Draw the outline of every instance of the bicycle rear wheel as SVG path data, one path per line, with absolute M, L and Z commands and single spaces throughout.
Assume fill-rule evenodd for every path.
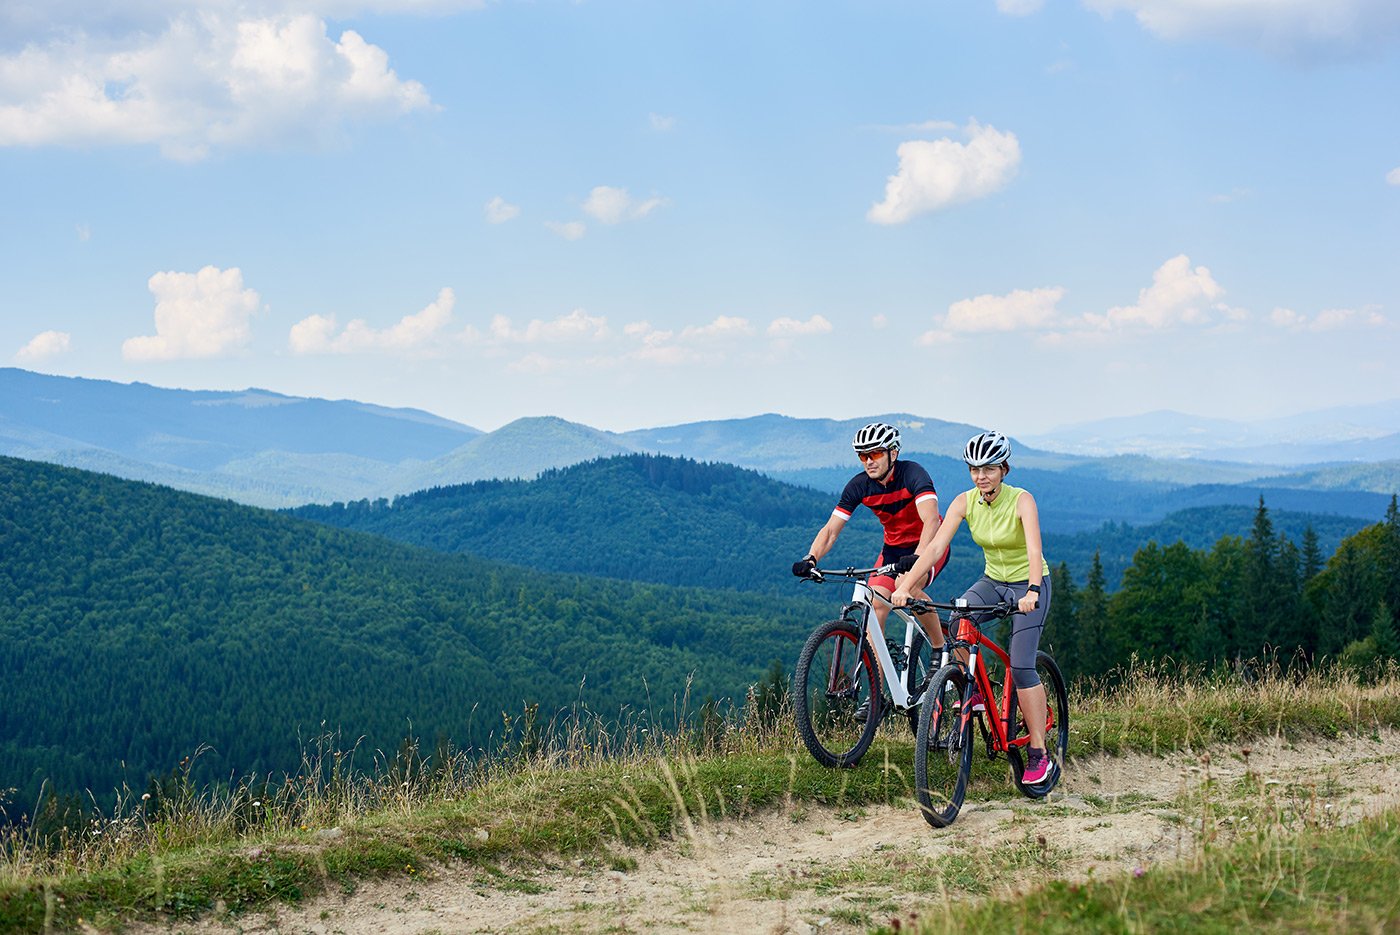
M 916 795 L 922 815 L 934 827 L 946 827 L 957 817 L 964 799 L 971 770 L 973 743 L 971 715 L 964 717 L 961 708 L 968 695 L 967 673 L 954 663 L 940 669 L 933 677 L 923 701 L 915 751 L 915 779 Z
M 1066 685 L 1061 672 L 1053 657 L 1044 651 L 1038 651 L 1036 659 L 1036 670 L 1045 689 L 1047 705 L 1046 744 L 1047 753 L 1056 765 L 1046 780 L 1034 785 L 1023 783 L 1022 778 L 1025 768 L 1025 746 L 1012 746 L 1008 752 L 1014 782 L 1019 791 L 1031 798 L 1042 798 L 1055 788 L 1063 771 L 1068 744 L 1069 714 Z M 1026 727 L 1020 711 L 1016 694 L 1013 689 L 1011 702 L 1010 737 L 1013 740 L 1026 734 Z
M 809 636 L 800 654 L 794 674 L 794 713 L 799 734 L 812 756 L 824 766 L 837 768 L 856 766 L 875 736 L 882 712 L 880 676 L 867 646 L 861 645 L 859 628 L 845 620 L 835 620 L 820 626 Z

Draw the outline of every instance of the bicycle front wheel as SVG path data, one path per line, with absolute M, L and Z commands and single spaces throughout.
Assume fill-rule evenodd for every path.
M 822 765 L 833 768 L 850 767 L 857 764 L 874 738 L 881 715 L 881 682 L 869 648 L 861 644 L 859 628 L 845 620 L 835 620 L 818 627 L 808 638 L 800 654 L 794 674 L 794 713 L 799 734 L 810 753 Z
M 957 817 L 965 796 L 972 763 L 973 740 L 971 715 L 963 717 L 962 706 L 968 695 L 967 673 L 954 663 L 940 669 L 933 677 L 922 703 L 915 752 L 915 779 L 916 795 L 922 815 L 934 828 L 946 827 Z
M 1031 798 L 1042 798 L 1055 788 L 1063 771 L 1067 751 L 1069 731 L 1069 711 L 1065 681 L 1055 659 L 1044 651 L 1037 651 L 1036 670 L 1045 689 L 1047 706 L 1046 727 L 1046 751 L 1056 765 L 1047 779 L 1036 785 L 1025 784 L 1022 779 L 1025 768 L 1025 746 L 1012 746 L 1008 752 L 1013 780 L 1019 791 Z M 1024 735 L 1027 731 L 1014 689 L 1011 704 L 1011 740 Z

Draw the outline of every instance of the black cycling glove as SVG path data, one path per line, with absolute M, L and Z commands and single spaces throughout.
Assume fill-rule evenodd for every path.
M 919 557 L 917 554 L 909 554 L 898 558 L 893 564 L 896 575 L 902 575 L 908 573 L 915 565 Z
M 799 578 L 808 578 L 815 567 L 815 560 L 810 556 L 792 564 L 792 570 L 793 575 Z

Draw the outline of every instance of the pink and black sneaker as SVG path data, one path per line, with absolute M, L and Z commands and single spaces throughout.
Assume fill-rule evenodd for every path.
M 1022 782 L 1027 785 L 1037 785 L 1047 780 L 1053 773 L 1055 766 L 1053 759 L 1047 755 L 1045 750 L 1037 748 L 1029 748 L 1026 767 L 1022 776 Z

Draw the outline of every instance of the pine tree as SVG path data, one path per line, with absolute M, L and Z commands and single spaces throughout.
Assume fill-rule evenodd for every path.
M 1400 637 L 1394 616 L 1385 602 L 1381 601 L 1377 604 L 1376 611 L 1372 619 L 1372 627 L 1369 636 L 1380 660 L 1400 660 Z
M 1063 670 L 1076 671 L 1080 647 L 1077 617 L 1078 594 L 1066 563 L 1062 562 L 1051 568 L 1051 605 L 1041 642 L 1056 658 Z
M 1364 638 L 1370 629 L 1375 605 L 1381 593 L 1378 571 L 1372 554 L 1356 542 L 1354 537 L 1343 541 L 1329 562 L 1326 571 L 1317 578 L 1315 583 L 1323 586 L 1319 596 L 1321 627 L 1318 643 L 1318 653 L 1336 654 L 1353 642 Z
M 1078 634 L 1078 659 L 1063 660 L 1081 675 L 1095 676 L 1104 674 L 1120 661 L 1108 643 L 1108 602 L 1105 577 L 1099 553 L 1096 549 L 1085 589 L 1078 593 L 1076 619 Z
M 1245 626 L 1240 639 L 1233 648 L 1236 654 L 1251 657 L 1258 653 L 1263 643 L 1271 642 L 1283 624 L 1283 613 L 1277 598 L 1279 593 L 1276 572 L 1278 543 L 1261 493 L 1249 539 L 1245 542 L 1247 558 L 1245 584 L 1247 598 Z
M 1275 614 L 1272 628 L 1265 633 L 1267 641 L 1281 661 L 1285 662 L 1295 656 L 1310 640 L 1311 623 L 1304 609 L 1300 551 L 1290 540 L 1280 534 L 1278 541 L 1275 562 L 1273 609 Z
M 1380 530 L 1381 534 L 1377 557 L 1382 579 L 1382 598 L 1394 614 L 1400 614 L 1400 509 L 1397 509 L 1397 497 L 1393 494 Z
M 1301 576 L 1304 583 L 1313 579 L 1324 567 L 1324 563 L 1315 529 L 1310 523 L 1306 528 L 1303 535 Z

